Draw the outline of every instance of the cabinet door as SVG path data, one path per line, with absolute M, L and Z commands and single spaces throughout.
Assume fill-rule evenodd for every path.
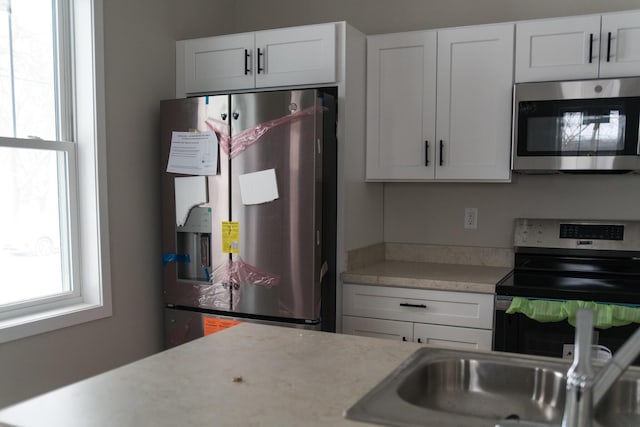
M 251 59 L 254 42 L 253 32 L 233 35 L 188 40 L 178 43 L 183 43 L 185 70 L 185 91 L 189 94 L 228 90 L 254 88 L 254 78 Z
M 343 316 L 343 333 L 347 334 L 397 340 L 404 341 L 413 341 L 413 324 L 409 322 L 396 321 L 377 319 L 348 316 Z
M 496 25 L 438 31 L 438 60 L 436 140 L 438 147 L 436 179 L 457 180 L 510 180 L 511 110 L 512 99 L 514 26 L 510 24 Z
M 602 34 L 600 60 L 600 77 L 604 78 L 640 75 L 640 12 L 624 12 L 626 13 L 602 15 Z
M 582 79 L 597 78 L 600 49 L 600 15 L 590 16 L 525 22 L 516 24 L 516 73 L 515 82 L 544 81 L 570 79 Z
M 433 179 L 435 160 L 434 154 L 435 118 L 436 48 L 437 36 L 435 32 L 414 32 L 407 33 L 370 36 L 367 40 L 367 134 L 366 171 L 367 179 L 378 180 L 385 179 L 392 180 Z
M 256 46 L 255 57 L 256 87 L 264 87 L 285 86 L 336 82 L 336 31 L 335 24 L 316 25 L 292 28 L 262 31 L 255 33 Z
M 436 325 L 415 323 L 414 326 L 414 341 L 424 344 L 473 350 L 491 350 L 492 346 L 492 330 L 487 330 Z

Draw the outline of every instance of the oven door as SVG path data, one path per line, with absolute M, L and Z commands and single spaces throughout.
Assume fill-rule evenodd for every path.
M 640 106 L 640 95 L 634 92 L 637 88 L 625 93 L 614 83 L 629 79 L 614 80 L 597 80 L 578 82 L 552 82 L 516 85 L 514 104 L 514 133 L 513 170 L 636 170 L 640 168 L 639 126 Z M 639 86 L 640 79 L 632 79 Z
M 575 328 L 565 321 L 544 323 L 533 320 L 521 313 L 507 314 L 506 311 L 511 303 L 512 297 L 500 295 L 496 296 L 495 309 L 494 335 L 493 350 L 516 353 L 554 357 L 563 357 L 572 352 L 575 336 Z M 639 326 L 635 323 L 626 326 L 603 329 L 594 329 L 593 344 L 605 346 L 613 352 L 617 351 Z M 640 366 L 640 357 L 632 364 Z

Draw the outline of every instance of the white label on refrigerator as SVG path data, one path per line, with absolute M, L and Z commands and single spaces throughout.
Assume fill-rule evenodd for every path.
M 270 202 L 279 198 L 275 169 L 268 169 L 262 171 L 240 175 L 239 176 L 241 198 L 243 205 L 252 205 Z
M 210 131 L 197 133 L 191 132 L 179 132 L 173 131 L 172 136 L 169 158 L 167 168 L 167 172 L 194 175 L 217 175 L 218 153 L 218 139 L 216 134 Z

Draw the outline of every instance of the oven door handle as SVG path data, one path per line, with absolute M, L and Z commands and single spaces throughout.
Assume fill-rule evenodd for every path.
M 495 310 L 498 311 L 506 311 L 510 306 L 512 301 L 512 297 L 497 297 L 495 303 Z

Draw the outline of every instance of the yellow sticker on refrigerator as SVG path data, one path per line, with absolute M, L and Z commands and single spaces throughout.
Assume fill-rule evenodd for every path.
M 222 221 L 222 253 L 232 253 L 236 254 L 240 252 L 239 243 L 239 222 L 235 221 Z

